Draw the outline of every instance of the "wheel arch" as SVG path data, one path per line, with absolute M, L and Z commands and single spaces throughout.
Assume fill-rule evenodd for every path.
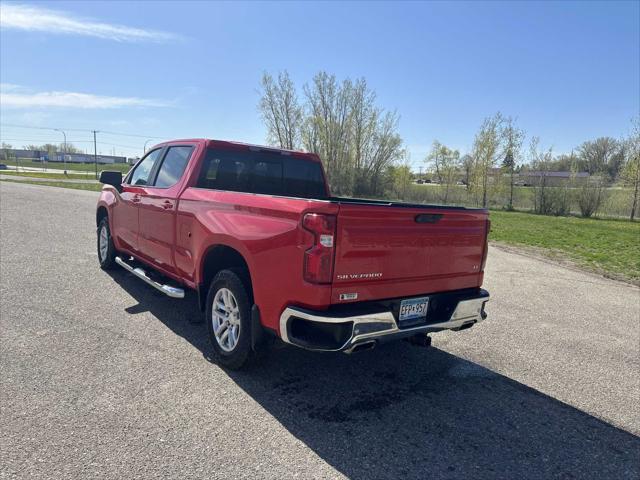
M 245 286 L 249 295 L 251 303 L 253 300 L 253 285 L 249 265 L 243 254 L 236 249 L 227 245 L 221 244 L 215 244 L 207 248 L 203 254 L 199 269 L 199 279 L 198 290 L 199 304 L 202 311 L 205 307 L 206 293 L 209 285 L 217 273 L 226 269 L 236 271 L 239 275 Z
M 96 211 L 96 226 L 99 226 L 101 222 L 104 218 L 109 216 L 109 213 L 107 207 L 103 205 L 99 205 Z

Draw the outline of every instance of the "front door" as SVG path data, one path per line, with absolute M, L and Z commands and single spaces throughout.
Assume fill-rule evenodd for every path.
M 145 188 L 139 204 L 139 250 L 144 257 L 161 269 L 171 273 L 175 272 L 174 252 L 176 225 L 177 202 L 182 184 L 181 180 L 193 150 L 193 146 L 185 145 L 169 146 L 155 171 L 153 182 Z
M 149 180 L 155 164 L 160 157 L 161 149 L 157 149 L 150 152 L 139 162 L 125 179 L 122 185 L 122 189 L 119 200 L 114 204 L 113 211 L 113 222 L 114 230 L 113 234 L 118 244 L 132 252 L 136 253 L 139 249 L 139 243 L 138 239 L 139 231 L 139 205 L 144 194 L 144 187 Z

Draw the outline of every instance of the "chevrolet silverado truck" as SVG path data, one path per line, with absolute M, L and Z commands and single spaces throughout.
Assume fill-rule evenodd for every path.
M 487 210 L 332 197 L 318 155 L 217 140 L 193 139 L 171 141 L 155 146 L 123 177 L 120 172 L 101 171 L 102 188 L 96 211 L 98 259 L 103 269 L 122 267 L 169 297 L 184 298 L 186 288 L 196 291 L 205 318 L 215 360 L 229 368 L 241 368 L 272 336 L 297 347 L 318 351 L 353 352 L 372 348 L 382 342 L 403 338 L 428 346 L 431 332 L 467 329 L 487 317 L 484 308 L 490 294 L 481 288 L 487 252 L 487 236 L 490 224 Z

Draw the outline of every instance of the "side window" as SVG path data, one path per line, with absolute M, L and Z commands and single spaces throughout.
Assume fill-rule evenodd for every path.
M 326 197 L 326 189 L 320 163 L 306 160 L 288 158 L 284 160 L 285 168 L 284 174 L 286 179 L 286 188 L 287 194 L 295 197 L 310 198 L 316 198 L 320 199 Z
M 149 180 L 149 176 L 152 170 L 154 165 L 163 149 L 159 148 L 151 152 L 137 165 L 135 169 L 132 173 L 129 179 L 128 183 L 131 185 L 138 185 L 142 186 L 147 185 Z
M 216 175 L 216 180 L 215 184 L 217 189 L 235 191 L 248 191 L 250 176 L 250 161 L 245 158 L 222 158 L 219 163 Z
M 193 147 L 187 146 L 177 146 L 169 148 L 163 160 L 157 175 L 154 186 L 166 188 L 175 185 L 182 176 L 190 157 Z
M 242 156 L 234 157 L 236 156 L 210 150 L 207 154 L 198 183 L 198 187 L 203 188 L 216 189 L 234 191 L 248 191 L 251 169 L 251 160 Z
M 269 161 L 255 160 L 251 189 L 251 193 L 257 193 L 277 195 L 281 195 L 283 191 L 282 184 L 282 162 L 277 160 L 273 161 Z
M 218 168 L 220 163 L 220 159 L 215 157 L 210 153 L 208 153 L 205 159 L 197 186 L 200 188 L 215 189 L 216 187 L 216 181 Z

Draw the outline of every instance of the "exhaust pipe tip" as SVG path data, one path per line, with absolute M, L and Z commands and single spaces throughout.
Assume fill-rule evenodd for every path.
M 364 351 L 373 349 L 376 345 L 376 341 L 372 340 L 372 341 L 365 342 L 357 344 L 353 346 L 346 350 L 345 349 L 345 353 L 349 354 L 356 353 Z

